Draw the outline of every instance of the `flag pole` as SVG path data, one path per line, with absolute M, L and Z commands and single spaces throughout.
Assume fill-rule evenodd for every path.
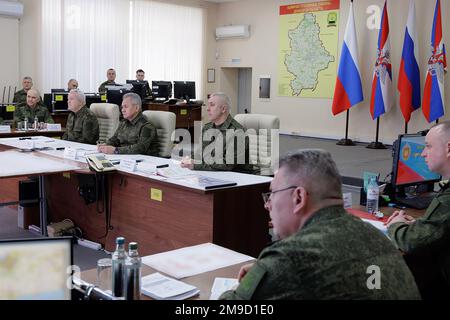
M 376 133 L 376 137 L 375 142 L 371 142 L 366 148 L 373 149 L 387 149 L 385 145 L 383 143 L 379 142 L 379 129 L 380 117 L 377 118 Z
M 409 133 L 408 132 L 408 122 L 405 121 L 405 134 Z
M 346 126 L 345 139 L 343 139 L 339 140 L 336 144 L 338 145 L 347 146 L 355 146 L 355 143 L 350 139 L 348 139 L 349 120 L 349 109 L 347 109 L 346 122 Z

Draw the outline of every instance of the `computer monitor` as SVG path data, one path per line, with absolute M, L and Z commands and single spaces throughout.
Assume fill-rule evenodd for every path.
M 71 289 L 66 285 L 71 273 L 72 259 L 72 245 L 70 236 L 62 238 L 40 238 L 5 240 L 0 240 L 0 300 L 71 300 Z
M 67 111 L 68 109 L 68 92 L 66 91 L 54 91 L 54 89 L 52 89 L 52 111 L 55 112 Z
M 4 119 L 2 120 L 13 120 L 14 116 L 14 111 L 17 106 L 16 103 L 9 103 L 5 104 L 0 104 L 0 117 Z
M 174 81 L 174 98 L 181 99 L 185 99 L 188 103 L 190 99 L 194 99 L 196 98 L 195 89 L 195 82 L 191 81 Z
M 392 183 L 393 187 L 404 187 L 423 184 L 434 185 L 434 183 L 441 180 L 441 176 L 438 174 L 430 171 L 424 159 L 421 154 L 425 146 L 425 135 L 419 133 L 417 134 L 402 134 L 394 144 L 393 156 L 394 154 Z
M 156 98 L 164 98 L 165 100 L 170 99 L 168 98 L 172 96 L 172 83 L 168 81 L 152 81 L 152 93 L 155 99 Z
M 120 110 L 123 98 L 123 96 L 127 93 L 133 92 L 127 89 L 124 89 L 120 87 L 115 87 L 119 89 L 111 88 L 109 88 L 108 87 L 106 97 L 107 95 L 107 102 L 110 103 L 118 105 Z
M 66 93 L 69 92 L 65 89 L 51 89 L 51 93 L 66 92 Z
M 148 81 L 144 80 L 143 81 L 135 80 L 126 80 L 126 83 L 132 85 L 132 87 L 131 91 L 137 94 L 143 99 L 151 95 L 151 94 Z

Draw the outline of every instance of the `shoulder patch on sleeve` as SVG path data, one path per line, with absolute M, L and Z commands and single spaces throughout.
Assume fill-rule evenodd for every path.
M 236 290 L 236 294 L 242 298 L 250 300 L 254 294 L 258 286 L 263 279 L 267 271 L 261 266 L 256 262 L 253 267 L 252 267 L 241 281 L 237 289 Z

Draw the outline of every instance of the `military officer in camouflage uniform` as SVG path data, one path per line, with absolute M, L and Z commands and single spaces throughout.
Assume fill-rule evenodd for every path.
M 156 128 L 143 116 L 141 109 L 142 105 L 141 98 L 136 93 L 128 93 L 123 96 L 122 109 L 123 119 L 120 124 L 114 135 L 108 140 L 106 145 L 98 145 L 98 151 L 109 154 L 138 154 L 158 156 L 158 145 Z
M 405 253 L 405 258 L 415 277 L 423 299 L 443 298 L 450 299 L 450 190 L 448 181 L 433 200 L 423 216 L 416 220 L 402 211 L 396 211 L 388 220 L 388 232 L 391 239 L 398 248 Z M 448 179 L 450 175 L 450 122 L 442 122 L 432 128 L 425 137 L 426 145 L 422 153 L 430 170 L 438 173 Z
M 240 283 L 236 290 L 225 292 L 220 299 L 419 299 L 420 296 L 412 275 L 399 252 L 383 234 L 369 224 L 347 213 L 343 207 L 341 184 L 341 178 L 329 153 L 323 150 L 310 150 L 304 149 L 289 154 L 280 160 L 279 167 L 270 186 L 271 192 L 263 194 L 266 209 L 270 212 L 274 233 L 280 240 L 263 250 L 254 265 L 244 265 L 239 274 Z
M 68 96 L 68 109 L 71 111 L 68 117 L 66 128 L 66 131 L 63 136 L 63 139 L 71 141 L 89 144 L 96 144 L 99 137 L 99 126 L 97 118 L 94 114 L 86 105 L 85 94 L 77 89 L 72 89 Z
M 223 93 L 216 93 L 211 95 L 208 104 L 207 110 L 209 122 L 202 128 L 202 161 L 199 163 L 189 157 L 183 159 L 180 166 L 195 170 L 222 171 L 234 171 L 248 173 L 256 173 L 260 170 L 249 163 L 249 140 L 244 136 L 245 128 L 240 124 L 230 115 L 231 103 L 229 97 Z M 218 147 L 223 149 L 222 156 L 215 156 L 216 143 L 222 144 Z M 239 140 L 246 141 L 239 144 Z M 216 137 L 220 132 L 220 138 Z M 229 134 L 232 132 L 236 133 L 233 135 Z
M 107 70 L 107 81 L 104 82 L 99 86 L 98 91 L 100 93 L 106 93 L 107 89 L 106 88 L 107 85 L 116 85 L 115 78 L 116 80 L 116 71 L 113 69 L 111 68 Z
M 22 83 L 23 89 L 22 89 L 18 91 L 14 94 L 13 103 L 19 104 L 24 103 L 26 103 L 27 99 L 27 92 L 32 88 L 33 84 L 32 78 L 28 76 L 26 77 L 24 77 Z
M 36 89 L 32 88 L 27 91 L 27 99 L 26 103 L 19 104 L 16 108 L 14 112 L 14 120 L 15 124 L 24 120 L 27 119 L 29 123 L 33 123 L 36 116 L 38 118 L 38 122 L 54 123 L 52 118 L 47 107 L 46 107 L 40 103 L 40 94 Z

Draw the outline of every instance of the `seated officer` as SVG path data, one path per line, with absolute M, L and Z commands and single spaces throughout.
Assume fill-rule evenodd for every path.
M 32 88 L 33 84 L 32 78 L 28 76 L 26 76 L 25 78 L 24 76 L 22 83 L 23 89 L 22 89 L 18 91 L 14 94 L 13 103 L 19 104 L 24 103 L 26 103 L 27 97 L 27 92 Z
M 47 107 L 46 107 L 40 103 L 40 94 L 36 89 L 32 88 L 28 90 L 27 95 L 26 103 L 19 104 L 16 108 L 14 112 L 14 123 L 16 124 L 27 119 L 29 123 L 33 123 L 36 116 L 38 118 L 38 122 L 54 123 L 52 118 Z
M 406 214 L 403 210 L 394 212 L 387 222 L 389 236 L 397 247 L 405 253 L 405 258 L 415 277 L 423 299 L 450 299 L 450 190 L 448 181 L 433 200 L 423 216 L 417 219 Z M 442 122 L 431 128 L 425 139 L 426 144 L 422 154 L 430 170 L 437 173 L 448 179 L 450 175 L 450 122 Z
M 136 93 L 128 93 L 123 96 L 122 109 L 123 119 L 114 135 L 104 144 L 98 146 L 98 151 L 109 154 L 139 154 L 157 156 L 158 152 L 157 132 L 155 127 L 143 116 L 141 109 L 142 104 L 141 99 Z
M 263 194 L 266 209 L 270 212 L 274 234 L 281 239 L 262 251 L 257 261 L 252 265 L 247 265 L 242 268 L 239 274 L 240 283 L 236 290 L 225 292 L 220 299 L 389 299 L 419 299 L 420 296 L 412 275 L 400 254 L 388 239 L 381 232 L 362 220 L 347 213 L 343 207 L 341 184 L 341 178 L 330 154 L 323 150 L 304 149 L 288 154 L 280 160 L 279 167 L 271 183 L 270 192 Z
M 68 109 L 71 111 L 68 117 L 66 128 L 66 131 L 63 136 L 63 139 L 71 141 L 89 144 L 96 144 L 99 137 L 99 126 L 97 118 L 93 113 L 86 105 L 85 94 L 77 89 L 72 89 L 68 96 Z
M 68 90 L 70 93 L 70 90 L 74 89 L 78 89 L 78 81 L 75 79 L 70 79 L 68 82 Z
M 215 93 L 209 98 L 207 108 L 208 118 L 210 122 L 205 125 L 202 130 L 202 163 L 197 163 L 189 157 L 184 158 L 181 162 L 182 167 L 195 170 L 226 171 L 234 171 L 248 173 L 255 173 L 254 167 L 249 164 L 249 139 L 244 137 L 245 128 L 230 116 L 231 103 L 229 97 L 222 93 Z M 222 154 L 216 156 L 215 151 L 216 148 L 223 148 Z M 243 143 L 239 143 L 239 138 L 242 138 Z M 222 146 L 216 146 L 218 142 Z M 236 134 L 230 134 L 231 132 Z
M 116 85 L 115 78 L 116 80 L 116 71 L 113 69 L 111 68 L 107 70 L 107 81 L 104 82 L 99 86 L 98 91 L 100 93 L 104 93 L 107 91 L 106 86 L 109 85 Z

